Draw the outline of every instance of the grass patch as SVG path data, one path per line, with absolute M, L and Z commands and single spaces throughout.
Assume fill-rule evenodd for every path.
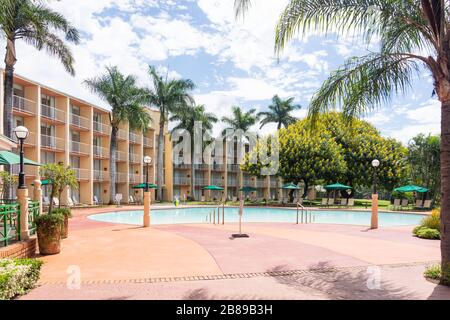
M 434 265 L 429 267 L 425 270 L 424 275 L 427 279 L 436 280 L 440 280 L 441 278 L 441 266 L 439 265 Z

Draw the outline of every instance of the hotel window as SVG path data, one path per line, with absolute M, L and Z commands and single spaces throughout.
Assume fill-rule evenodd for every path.
M 15 96 L 24 97 L 24 88 L 23 86 L 18 84 L 14 84 L 13 91 L 13 93 Z
M 94 123 L 95 122 L 101 123 L 102 121 L 102 115 L 100 113 L 94 112 L 93 119 Z
M 101 171 L 101 160 L 95 159 L 93 163 L 94 170 L 97 171 Z
M 54 136 L 55 128 L 53 125 L 41 125 L 41 133 L 42 135 L 51 136 L 53 137 Z
M 50 163 L 56 163 L 56 157 L 55 153 L 51 152 L 41 151 L 41 163 L 45 163 L 43 164 Z
M 79 106 L 71 105 L 71 112 L 72 114 L 80 116 L 80 108 Z
M 80 162 L 81 162 L 79 157 L 75 156 L 71 156 L 70 159 L 70 163 L 71 167 L 75 169 L 79 169 L 80 167 Z
M 54 108 L 56 106 L 55 101 L 55 97 L 49 96 L 45 94 L 41 94 L 41 104 Z
M 24 118 L 20 116 L 14 116 L 13 120 L 13 124 L 14 128 L 19 126 L 23 126 L 25 125 Z

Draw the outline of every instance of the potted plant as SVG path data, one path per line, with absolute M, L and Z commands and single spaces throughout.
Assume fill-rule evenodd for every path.
M 62 231 L 61 237 L 62 239 L 66 239 L 68 236 L 68 220 L 71 216 L 72 218 L 71 209 L 69 208 L 60 208 L 52 210 L 51 214 L 59 214 L 63 216 L 64 218 L 63 222 L 61 226 L 61 233 Z
M 40 254 L 45 255 L 49 255 L 58 254 L 60 251 L 60 246 L 62 230 L 61 226 L 64 221 L 64 216 L 61 214 L 44 214 L 36 218 L 37 235 L 38 241 L 39 250 Z

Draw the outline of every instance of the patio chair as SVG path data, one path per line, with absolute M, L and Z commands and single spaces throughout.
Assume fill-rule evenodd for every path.
M 408 199 L 402 199 L 401 203 L 401 207 L 402 209 L 406 207 L 406 209 L 409 205 L 409 203 Z
M 336 199 L 332 198 L 329 198 L 328 201 L 328 206 L 333 206 L 334 204 L 334 200 Z
M 328 204 L 328 198 L 322 198 L 322 202 L 321 205 L 323 206 L 327 206 Z
M 97 196 L 95 194 L 93 197 L 93 201 L 94 205 L 100 205 L 100 201 L 99 201 Z
M 237 202 L 237 198 L 235 195 L 232 199 L 233 202 Z
M 432 207 L 432 200 L 425 200 L 423 207 L 423 209 L 431 209 Z
M 137 195 L 135 196 L 134 197 L 135 203 L 139 205 L 142 205 L 143 204 L 143 200 L 141 196 Z
M 401 207 L 401 199 L 394 199 L 393 208 L 395 209 Z
M 74 203 L 70 196 L 68 196 L 67 199 L 67 205 L 70 207 L 74 207 Z
M 42 202 L 43 206 L 48 207 L 50 204 L 49 198 L 47 196 L 43 196 L 42 198 Z
M 304 199 L 301 197 L 297 200 L 297 204 L 302 205 L 303 205 L 303 203 Z
M 129 204 L 136 204 L 136 203 L 132 195 L 129 195 Z
M 80 206 L 81 204 L 78 200 L 77 198 L 72 196 L 71 198 L 73 203 L 74 203 L 75 206 Z
M 347 200 L 348 199 L 344 198 L 342 200 L 341 198 L 340 205 L 343 206 L 347 206 Z
M 421 200 L 416 200 L 414 207 L 416 209 L 423 209 L 423 201 Z
M 348 198 L 348 202 L 347 206 L 350 207 L 354 207 L 355 203 L 355 199 L 354 198 L 350 198 L 349 200 Z
M 53 205 L 55 206 L 59 206 L 59 199 L 57 197 L 53 197 L 52 202 L 53 200 Z
M 205 202 L 205 196 L 202 196 L 201 198 L 201 202 Z
M 298 199 L 296 196 L 293 201 L 293 204 L 297 204 L 299 200 Z

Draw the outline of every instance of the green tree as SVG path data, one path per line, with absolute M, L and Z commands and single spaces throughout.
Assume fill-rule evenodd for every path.
M 259 118 L 256 113 L 256 109 L 251 109 L 246 112 L 242 110 L 239 106 L 232 106 L 232 117 L 225 117 L 227 116 L 222 117 L 221 121 L 225 123 L 227 127 L 224 131 L 229 130 L 241 130 L 246 133 L 251 127 L 257 123 Z
M 151 121 L 150 115 L 144 106 L 149 100 L 147 90 L 137 87 L 135 76 L 125 76 L 119 71 L 117 67 L 106 67 L 106 73 L 98 77 L 86 80 L 84 82 L 90 90 L 98 95 L 110 105 L 111 109 L 109 116 L 111 128 L 110 145 L 110 157 L 109 161 L 110 175 L 110 204 L 114 204 L 116 191 L 116 169 L 118 142 L 118 134 L 120 123 L 128 122 L 130 130 L 138 130 L 145 132 L 148 128 Z
M 13 186 L 17 185 L 18 181 L 18 176 L 10 173 L 6 171 L 2 171 L 0 172 L 1 186 L 1 191 L 2 199 L 6 199 L 9 198 L 10 190 Z
M 38 50 L 45 49 L 48 53 L 57 57 L 69 73 L 74 75 L 74 60 L 71 51 L 59 34 L 62 32 L 66 41 L 78 44 L 79 40 L 79 33 L 62 15 L 52 10 L 39 1 L 25 0 L 0 0 L 0 26 L 1 32 L 6 42 L 5 66 L 4 99 L 4 118 L 3 131 L 6 136 L 13 138 L 13 117 L 12 113 L 13 101 L 13 87 L 14 69 L 17 61 L 16 48 L 16 41 L 21 40 L 33 46 Z
M 154 86 L 149 91 L 149 102 L 160 111 L 158 144 L 157 163 L 157 183 L 158 187 L 157 200 L 162 201 L 163 162 L 164 148 L 164 134 L 166 126 L 169 120 L 170 114 L 178 109 L 194 104 L 194 100 L 189 91 L 193 90 L 195 87 L 194 83 L 188 79 L 168 79 L 159 74 L 155 67 L 151 66 L 149 68 L 149 74 L 152 80 Z
M 314 119 L 319 113 L 340 106 L 347 116 L 358 116 L 384 104 L 395 94 L 407 92 L 415 78 L 423 74 L 423 66 L 433 75 L 434 92 L 441 103 L 441 186 L 442 190 L 441 209 L 442 236 L 441 241 L 441 250 L 442 284 L 450 285 L 450 62 L 450 12 L 447 0 L 290 0 L 277 25 L 275 45 L 276 51 L 281 52 L 289 41 L 299 33 L 305 34 L 311 31 L 333 33 L 340 35 L 356 31 L 367 44 L 376 39 L 380 44 L 378 52 L 373 52 L 361 57 L 351 58 L 340 68 L 332 73 L 315 95 L 311 101 L 310 114 Z M 251 0 L 236 0 L 235 4 L 237 13 L 244 12 L 249 7 Z
M 214 114 L 206 112 L 204 105 L 197 105 L 193 106 L 188 106 L 180 108 L 176 111 L 170 119 L 170 121 L 174 121 L 179 123 L 171 131 L 178 130 L 186 130 L 189 134 L 191 138 L 191 178 L 191 196 L 193 200 L 196 200 L 195 178 L 196 174 L 194 157 L 195 155 L 194 145 L 196 142 L 194 139 L 194 128 L 196 123 L 201 124 L 203 132 L 208 130 L 212 130 L 213 124 L 218 121 Z M 202 144 L 202 151 L 204 146 Z
M 281 99 L 278 95 L 275 95 L 272 100 L 272 104 L 268 107 L 270 111 L 262 112 L 258 113 L 258 117 L 262 118 L 261 123 L 261 128 L 262 128 L 269 123 L 277 123 L 278 130 L 284 126 L 286 128 L 290 125 L 296 122 L 298 119 L 291 115 L 294 110 L 301 109 L 300 105 L 293 105 L 294 98 L 292 97 L 285 100 Z
M 411 183 L 424 186 L 430 190 L 431 198 L 435 201 L 439 200 L 440 192 L 440 136 L 438 136 L 419 134 L 410 140 L 408 147 L 408 162 L 410 166 L 411 176 Z
M 61 162 L 59 163 L 51 163 L 43 165 L 40 169 L 40 173 L 42 177 L 50 181 L 51 189 L 49 209 L 48 213 L 51 213 L 53 209 L 53 198 L 56 197 L 59 199 L 59 203 L 58 207 L 60 208 L 62 203 L 61 198 L 65 188 L 78 189 L 78 183 L 75 170 L 71 169 L 71 166 L 66 166 Z

